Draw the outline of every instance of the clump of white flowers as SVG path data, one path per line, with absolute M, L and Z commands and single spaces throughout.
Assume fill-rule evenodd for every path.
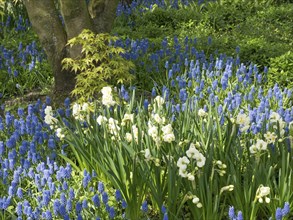
M 239 124 L 240 126 L 240 131 L 243 132 L 247 131 L 250 127 L 250 120 L 249 116 L 243 113 L 239 113 L 237 116 L 236 120 L 236 124 Z
M 194 203 L 197 207 L 198 208 L 202 208 L 202 203 L 200 203 L 200 201 L 198 197 L 194 195 L 190 198 L 192 199 L 192 203 Z
M 186 155 L 191 159 L 195 159 L 196 161 L 197 166 L 201 168 L 202 167 L 206 164 L 205 163 L 206 159 L 202 153 L 201 153 L 196 149 L 194 144 L 192 143 L 189 148 L 186 152 Z
M 268 144 L 274 143 L 276 141 L 277 137 L 277 135 L 273 132 L 268 131 L 265 135 L 264 133 L 264 136 Z
M 63 140 L 65 137 L 64 133 L 63 133 L 61 128 L 57 128 L 56 131 L 56 136 L 61 140 Z
M 220 176 L 224 176 L 224 175 L 226 172 L 226 167 L 227 169 L 226 163 L 225 165 L 222 161 L 218 160 L 219 161 L 214 161 L 214 162 L 216 169 L 215 169 L 219 174 Z
M 133 136 L 136 143 L 138 143 L 139 135 L 139 131 L 137 126 L 135 125 L 134 125 L 131 127 L 132 135 L 130 133 L 131 137 L 131 141 L 127 141 L 130 142 L 132 141 L 132 136 Z M 143 130 L 141 133 L 141 136 L 145 135 L 144 134 Z
M 261 203 L 263 203 L 265 201 L 266 203 L 270 203 L 270 198 L 268 196 L 270 193 L 270 187 L 266 187 L 262 185 L 261 184 L 257 190 L 256 195 L 256 199 Z
M 208 116 L 208 114 L 205 110 L 201 108 L 201 109 L 198 110 L 198 116 L 200 117 L 204 117 Z
M 102 93 L 102 104 L 108 107 L 113 106 L 117 103 L 113 100 L 112 92 L 112 88 L 110 87 L 103 87 L 101 91 Z
M 45 117 L 45 123 L 49 125 L 51 129 L 55 129 L 56 131 L 56 136 L 61 140 L 63 140 L 65 137 L 64 133 L 63 133 L 61 128 L 58 128 L 57 124 L 58 120 L 57 119 L 53 117 L 53 113 L 52 108 L 51 106 L 46 106 L 45 111 L 44 109 Z
M 274 112 L 273 111 L 270 115 L 270 120 L 269 120 L 272 125 L 273 125 L 273 129 L 278 130 L 278 128 L 279 126 L 280 136 L 284 136 L 285 132 L 285 129 L 286 123 L 278 113 Z
M 185 156 L 181 157 L 180 157 L 177 162 L 177 166 L 179 169 L 179 175 L 184 178 L 186 178 L 188 175 L 187 169 L 187 165 L 190 163 L 189 159 Z
M 118 121 L 110 117 L 108 120 L 108 127 L 110 134 L 111 134 L 116 137 L 119 137 L 119 132 L 121 128 L 118 125 Z
M 167 125 L 162 127 L 162 129 L 161 129 L 163 133 L 163 141 L 170 143 L 175 140 L 175 136 L 173 132 L 173 128 L 172 128 L 171 124 L 169 124 Z
M 45 111 L 44 109 L 45 117 L 45 123 L 51 126 L 49 127 L 52 129 L 54 128 L 56 123 L 57 123 L 57 119 L 53 117 L 53 113 L 52 108 L 51 106 L 46 106 Z
M 221 194 L 226 191 L 230 191 L 230 192 L 234 190 L 234 185 L 227 185 L 229 186 L 225 186 L 221 188 L 220 193 Z
M 86 115 L 87 117 L 88 115 L 91 110 L 90 111 L 92 104 L 93 103 L 86 103 L 86 102 L 81 105 L 77 103 L 74 103 L 72 107 L 72 116 L 77 120 L 81 120 L 81 121 L 85 119 Z
M 187 168 L 188 164 L 190 164 L 190 160 L 192 160 L 192 159 L 196 161 L 196 166 L 197 166 L 195 170 L 198 170 L 198 168 L 202 168 L 205 165 L 206 159 L 202 153 L 201 153 L 196 149 L 194 144 L 192 143 L 189 148 L 186 152 L 187 157 L 185 156 L 179 158 L 177 162 L 177 166 L 179 169 L 179 175 L 184 178 L 188 178 L 188 180 L 193 181 L 194 181 L 195 178 L 193 173 L 188 173 Z
M 97 123 L 100 125 L 102 125 L 102 124 L 107 122 L 108 120 L 105 116 L 99 115 L 97 119 Z
M 134 119 L 134 114 L 126 114 L 128 113 L 124 114 L 124 116 L 121 123 L 121 126 L 125 126 L 128 122 L 133 123 Z
M 252 154 L 256 154 L 255 153 L 267 150 L 267 142 L 266 142 L 262 140 L 258 139 L 256 143 L 251 146 L 250 147 L 249 149 Z
M 151 159 L 151 155 L 152 157 L 150 150 L 149 149 L 145 149 L 144 154 L 146 161 L 150 161 Z

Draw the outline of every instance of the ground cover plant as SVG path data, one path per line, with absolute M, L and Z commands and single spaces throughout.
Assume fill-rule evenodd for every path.
M 184 32 L 179 36 L 167 36 L 154 40 L 111 37 L 109 46 L 102 40 L 93 40 L 90 32 L 85 32 L 74 40 L 87 36 L 105 50 L 105 69 L 100 71 L 116 71 L 117 64 L 109 58 L 120 52 L 119 62 L 125 63 L 123 75 L 113 73 L 116 78 L 133 74 L 136 78 L 134 85 L 124 85 L 107 77 L 99 79 L 103 87 L 94 82 L 84 87 L 75 87 L 75 93 L 80 98 L 73 101 L 68 97 L 59 107 L 48 98 L 11 111 L 7 107 L 0 119 L 0 215 L 2 219 L 205 219 L 291 219 L 293 200 L 292 176 L 293 114 L 293 89 L 287 77 L 278 77 L 278 71 L 290 76 L 291 51 L 271 60 L 273 65 L 272 69 L 241 59 L 241 49 L 234 47 L 233 56 L 212 52 L 214 39 L 206 37 L 206 52 L 197 38 Z M 218 7 L 223 7 L 218 3 L 199 4 L 195 1 L 140 1 L 134 1 L 130 8 L 120 6 L 116 12 L 136 19 L 136 13 L 156 12 L 156 16 L 162 16 L 161 21 L 168 20 L 170 11 L 175 14 L 181 9 L 187 10 L 192 7 L 205 11 L 214 4 Z M 84 71 L 85 77 L 77 77 L 77 86 L 87 82 L 86 75 L 92 74 L 97 66 L 88 66 L 87 59 L 101 59 L 102 55 L 94 55 L 92 46 L 85 43 L 82 50 L 87 54 L 82 65 L 80 60 L 64 60 L 65 67 Z M 35 50 L 35 57 L 42 56 Z

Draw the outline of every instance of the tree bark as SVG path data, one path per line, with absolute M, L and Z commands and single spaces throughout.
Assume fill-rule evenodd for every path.
M 60 0 L 61 13 L 64 20 L 64 22 L 68 40 L 73 38 L 79 35 L 84 29 L 88 29 L 93 31 L 93 23 L 90 17 L 87 6 L 85 0 Z M 69 56 L 72 58 L 77 58 L 81 53 L 81 47 L 79 46 L 75 46 L 71 48 L 69 48 Z
M 92 19 L 93 19 L 94 27 L 96 33 L 101 33 L 110 32 L 113 26 L 116 15 L 116 11 L 119 1 L 120 0 L 92 0 L 90 3 L 89 7 L 89 11 Z
M 24 0 L 24 4 L 28 13 L 29 18 L 35 31 L 36 32 L 43 47 L 47 56 L 49 62 L 52 68 L 55 81 L 55 93 L 72 91 L 74 87 L 75 83 L 75 75 L 71 72 L 62 70 L 61 60 L 67 56 L 66 44 L 67 42 L 67 36 L 63 26 L 62 25 L 57 9 L 55 7 L 54 0 Z

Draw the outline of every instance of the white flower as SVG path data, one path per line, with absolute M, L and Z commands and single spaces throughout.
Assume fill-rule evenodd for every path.
M 249 116 L 243 113 L 239 113 L 237 116 L 236 120 L 236 124 L 242 125 L 246 126 L 250 124 L 250 120 Z
M 177 162 L 177 166 L 178 166 L 180 170 L 186 170 L 187 166 L 190 162 L 188 158 L 185 156 L 181 157 L 180 157 Z
M 157 127 L 150 124 L 149 125 L 148 134 L 155 140 L 158 136 L 158 128 Z
M 149 149 L 146 149 L 145 152 L 145 158 L 148 162 L 151 158 L 151 154 Z
M 89 108 L 89 104 L 87 103 L 83 103 L 82 107 L 82 111 L 83 111 L 87 112 Z
M 269 197 L 265 197 L 265 201 L 266 203 L 270 203 L 270 198 Z
M 267 150 L 267 142 L 266 142 L 262 140 L 258 139 L 256 143 L 257 144 L 252 145 L 249 149 L 252 154 L 255 154 L 257 152 Z
M 131 141 L 132 143 L 132 134 L 128 133 L 126 133 L 125 136 L 126 141 L 130 143 Z
M 200 208 L 202 208 L 202 203 L 197 203 L 197 207 Z
M 264 133 L 264 137 L 265 137 L 267 142 L 270 144 L 270 143 L 274 143 L 276 141 L 277 137 L 277 135 L 273 132 L 268 131 L 265 135 Z
M 102 98 L 102 104 L 108 107 L 115 105 L 117 103 L 113 100 L 112 91 L 111 87 L 103 87 L 101 91 L 103 95 Z
M 198 154 L 196 158 L 197 164 L 198 167 L 203 167 L 205 165 L 206 159 L 203 154 L 199 153 L 199 156 Z
M 188 174 L 186 170 L 187 169 L 179 169 L 179 175 L 184 178 L 186 178 Z
M 83 117 L 82 116 L 80 110 L 81 112 L 81 106 L 79 104 L 75 103 L 73 106 L 72 113 L 73 117 L 77 120 L 82 120 Z
M 195 204 L 199 203 L 199 198 L 197 196 L 193 196 L 192 202 Z
M 259 194 L 257 194 L 261 197 L 264 197 L 270 194 L 270 187 L 260 186 L 259 189 Z
M 132 124 L 134 119 L 134 114 L 128 114 L 126 113 L 123 118 L 122 121 L 121 125 L 123 126 L 127 123 L 126 122 L 130 121 Z
M 64 139 L 65 135 L 62 133 L 62 129 L 60 128 L 59 127 L 56 131 L 56 135 L 60 140 Z
M 173 133 L 173 130 L 171 124 L 169 124 L 167 125 L 162 127 L 162 130 L 164 135 L 168 134 Z
M 168 133 L 170 134 L 163 135 L 163 140 L 168 143 L 170 143 L 175 140 L 175 135 L 172 133 Z
M 188 180 L 193 181 L 195 180 L 195 178 L 193 174 L 189 173 L 187 175 Z
M 186 151 L 186 156 L 187 154 L 188 158 L 196 159 L 196 158 L 199 154 L 200 152 L 196 149 L 194 144 L 191 144 L 189 149 Z
M 233 191 L 234 189 L 234 185 L 227 185 L 229 186 L 225 186 L 221 188 L 220 193 L 220 194 L 224 192 L 225 191 Z
M 270 203 L 270 198 L 268 196 L 270 193 L 270 187 L 267 187 L 260 185 L 256 193 L 256 197 L 260 203 L 263 203 L 263 198 L 264 198 L 266 203 Z
M 118 131 L 120 131 L 120 127 L 118 125 L 118 121 L 112 118 L 109 118 L 108 121 L 108 126 L 110 133 L 116 136 L 118 135 Z
M 47 116 L 46 114 L 44 120 L 45 118 L 45 123 L 49 125 L 55 124 L 57 121 L 57 119 L 52 116 L 48 114 Z
M 249 149 L 250 151 L 250 153 L 255 154 L 256 153 L 258 149 L 257 149 L 256 145 L 251 145 Z
M 102 123 L 107 122 L 107 118 L 105 116 L 99 115 L 97 119 L 97 123 L 100 125 L 102 125 Z
M 266 150 L 267 148 L 267 143 L 265 141 L 258 139 L 256 144 L 256 148 L 260 150 Z
M 111 95 L 112 91 L 112 88 L 108 86 L 109 87 L 103 87 L 101 91 L 103 95 Z
M 201 109 L 198 110 L 198 116 L 200 117 L 204 117 L 208 115 L 208 114 L 205 110 L 201 108 Z
M 45 110 L 44 111 L 45 115 L 52 115 L 53 114 L 52 111 L 52 107 L 50 106 L 46 106 Z
M 273 122 L 277 122 L 281 120 L 282 120 L 281 116 L 277 113 L 276 112 L 272 112 L 270 116 L 270 122 L 275 123 Z
M 162 118 L 158 115 L 160 114 L 155 114 L 154 113 L 153 118 L 158 124 L 162 124 L 163 122 Z
M 156 106 L 160 106 L 164 104 L 164 98 L 160 96 L 157 96 L 154 100 L 154 102 L 158 105 Z

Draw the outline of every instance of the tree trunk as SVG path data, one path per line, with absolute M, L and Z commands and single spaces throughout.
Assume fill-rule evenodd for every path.
M 92 20 L 93 18 L 94 28 L 95 32 L 98 33 L 110 32 L 112 28 L 116 15 L 116 11 L 119 1 L 120 0 L 91 0 L 89 6 L 89 10 Z
M 65 92 L 66 93 L 70 92 L 74 88 L 75 80 L 75 74 L 68 71 L 62 70 L 61 62 L 67 55 L 66 45 L 67 41 L 67 36 L 63 26 L 62 25 L 57 9 L 55 7 L 54 0 L 24 0 L 24 4 L 27 10 L 29 18 L 35 31 L 37 34 L 44 49 L 47 56 L 49 62 L 52 68 L 55 81 L 55 93 Z

